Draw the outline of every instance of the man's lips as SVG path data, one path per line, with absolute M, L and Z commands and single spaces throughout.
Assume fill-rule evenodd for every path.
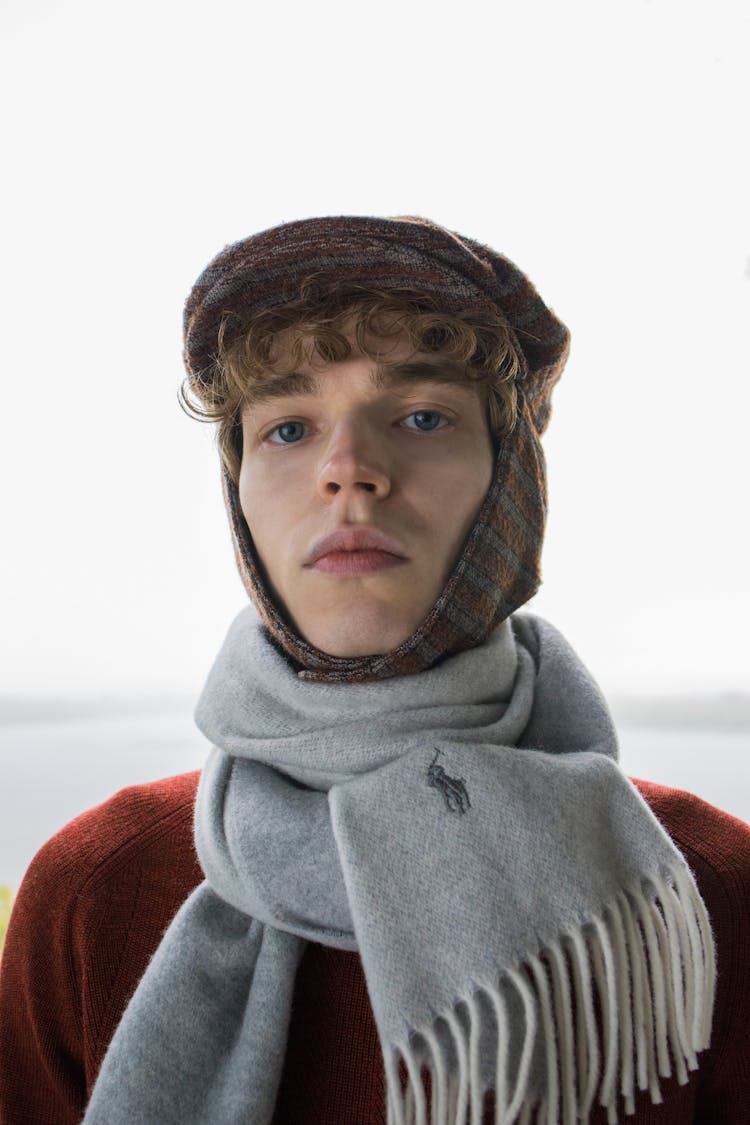
M 374 528 L 340 528 L 316 542 L 306 556 L 303 565 L 326 573 L 337 574 L 362 574 L 397 565 L 407 560 L 406 552 L 399 541 Z
M 378 550 L 360 551 L 330 552 L 320 558 L 313 564 L 311 569 L 324 573 L 335 575 L 359 575 L 372 573 L 401 564 L 407 561 L 402 557 Z

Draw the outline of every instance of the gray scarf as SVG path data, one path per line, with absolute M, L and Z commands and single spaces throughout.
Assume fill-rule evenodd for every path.
M 266 1125 L 271 1121 L 284 1060 L 295 975 L 306 940 L 360 953 L 383 1053 L 390 1125 L 481 1125 L 484 1091 L 495 1090 L 496 1122 L 575 1125 L 600 1101 L 614 1123 L 633 1111 L 636 1089 L 660 1101 L 659 1080 L 673 1074 L 683 1083 L 709 1039 L 714 981 L 714 950 L 708 918 L 686 863 L 617 764 L 615 731 L 600 691 L 564 639 L 547 622 L 526 613 L 507 620 L 482 644 L 419 674 L 364 684 L 305 684 L 265 637 L 251 608 L 238 615 L 209 676 L 195 719 L 214 747 L 202 775 L 195 808 L 195 845 L 207 880 L 192 892 L 171 923 L 114 1035 L 83 1121 L 88 1125 Z M 424 1070 L 430 1075 L 432 1106 L 426 1106 Z

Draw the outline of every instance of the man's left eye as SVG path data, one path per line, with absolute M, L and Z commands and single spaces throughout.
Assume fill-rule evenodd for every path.
M 408 428 L 417 429 L 424 432 L 434 430 L 440 427 L 441 423 L 447 421 L 444 415 L 437 411 L 417 411 L 408 416 L 404 421 Z M 408 425 L 413 419 L 414 425 Z

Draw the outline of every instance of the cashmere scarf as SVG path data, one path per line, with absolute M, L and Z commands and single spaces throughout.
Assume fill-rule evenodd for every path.
M 659 1079 L 675 1074 L 683 1084 L 709 1040 L 715 971 L 711 925 L 685 861 L 617 764 L 616 737 L 608 709 L 596 685 L 563 637 L 547 622 L 529 613 L 506 619 L 484 643 L 419 674 L 364 684 L 313 684 L 302 681 L 268 639 L 250 607 L 236 618 L 209 676 L 195 715 L 199 727 L 213 745 L 196 794 L 195 843 L 206 878 L 181 906 L 143 976 L 108 1049 L 84 1119 L 85 1125 L 268 1125 L 282 1072 L 296 970 L 307 940 L 360 953 L 382 1049 L 389 1125 L 481 1125 L 485 1092 L 495 1090 L 495 1122 L 575 1125 L 601 1102 L 613 1123 L 632 1111 L 637 1089 L 660 1101 Z

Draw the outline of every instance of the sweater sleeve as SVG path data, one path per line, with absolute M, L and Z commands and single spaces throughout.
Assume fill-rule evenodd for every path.
M 685 840 L 684 855 L 693 866 L 698 882 L 706 886 L 705 901 L 714 929 L 717 946 L 717 991 L 712 1049 L 713 1065 L 705 1072 L 705 1080 L 700 1082 L 696 1125 L 746 1125 L 750 1118 L 750 827 L 726 814 L 715 814 L 706 826 L 706 837 L 700 851 Z
M 713 1025 L 710 1048 L 699 1060 L 697 1104 L 694 1125 L 745 1125 L 750 1121 L 750 826 L 729 814 L 715 808 L 692 794 L 638 781 L 637 785 L 685 858 L 692 870 L 709 914 L 716 946 L 717 978 Z
M 67 864 L 59 837 L 53 837 L 37 854 L 28 869 L 15 900 L 0 964 L 0 1125 L 74 1125 L 82 1118 L 86 1095 L 81 1015 L 81 992 L 74 955 L 77 892 L 76 879 Z
M 200 876 L 191 845 L 191 811 L 198 774 L 189 774 L 144 786 L 130 787 L 72 821 L 41 848 L 26 872 L 13 907 L 0 964 L 0 1125 L 76 1125 L 81 1119 L 102 1056 L 123 1009 L 173 913 Z

